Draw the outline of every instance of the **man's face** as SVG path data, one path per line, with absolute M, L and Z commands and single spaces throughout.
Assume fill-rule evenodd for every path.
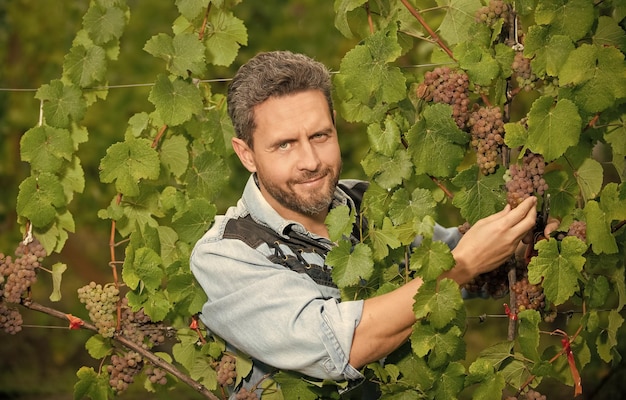
M 291 95 L 269 99 L 255 108 L 255 117 L 256 129 L 253 134 L 254 149 L 250 148 L 238 139 L 233 139 L 233 145 L 243 163 L 250 172 L 256 172 L 261 191 L 268 202 L 285 218 L 296 219 L 298 215 L 313 216 L 326 216 L 341 169 L 341 158 L 337 134 L 326 99 L 320 91 L 311 90 Z

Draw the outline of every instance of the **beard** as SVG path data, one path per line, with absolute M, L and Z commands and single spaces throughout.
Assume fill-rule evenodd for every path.
M 266 180 L 261 176 L 257 177 L 269 194 L 283 206 L 293 211 L 309 216 L 313 216 L 328 210 L 334 197 L 334 192 L 339 180 L 339 172 L 334 171 L 330 166 L 320 171 L 311 172 L 304 174 L 298 178 L 287 181 L 283 187 L 271 181 Z M 296 191 L 296 187 L 299 183 L 322 177 L 325 179 L 326 185 L 322 190 L 311 191 L 304 193 Z

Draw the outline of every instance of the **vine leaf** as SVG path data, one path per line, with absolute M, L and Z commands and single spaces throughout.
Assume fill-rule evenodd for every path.
M 46 125 L 29 129 L 21 138 L 20 142 L 21 160 L 30 163 L 33 170 L 43 172 L 57 173 L 66 162 L 72 160 L 74 148 L 70 133 L 67 129 L 54 128 Z
M 208 0 L 176 0 L 175 4 L 181 15 L 190 21 L 194 19 L 202 13 L 210 3 L 216 3 L 216 1 Z
M 203 350 L 197 344 L 198 340 L 198 336 L 196 332 L 188 329 L 179 329 L 177 333 L 178 343 L 174 344 L 172 350 L 172 354 L 177 362 L 181 364 L 189 373 L 192 378 L 203 384 L 210 390 L 214 390 L 217 386 L 217 375 L 215 369 L 211 367 L 211 359 L 204 354 Z
M 459 352 L 464 349 L 462 338 L 462 331 L 458 326 L 454 325 L 445 331 L 438 331 L 431 325 L 422 321 L 414 324 L 411 339 L 411 343 L 413 351 L 416 355 L 423 357 L 428 355 L 428 364 L 433 370 L 443 366 L 451 359 L 458 355 Z
M 187 174 L 185 178 L 185 183 L 187 187 L 188 193 L 191 197 L 195 197 L 204 198 L 213 201 L 224 187 L 228 185 L 228 181 L 230 174 L 227 166 L 223 158 L 210 151 L 206 151 L 193 157 L 192 163 L 192 167 L 187 170 Z
M 201 75 L 206 71 L 205 52 L 205 46 L 198 40 L 197 35 L 191 33 L 183 32 L 171 37 L 163 32 L 150 38 L 144 47 L 145 51 L 154 56 L 165 60 L 167 70 L 176 75 L 183 77 L 187 77 L 190 72 L 197 75 Z
M 52 292 L 49 297 L 49 300 L 53 302 L 60 301 L 62 297 L 61 289 L 62 275 L 67 269 L 67 265 L 63 263 L 55 263 L 52 267 L 52 272 L 53 288 Z
M 539 324 L 542 318 L 536 310 L 525 310 L 518 313 L 519 329 L 518 327 L 520 350 L 524 356 L 529 359 L 536 362 L 540 361 L 540 356 L 538 350 L 540 341 L 539 338 Z
M 450 362 L 437 381 L 435 392 L 436 394 L 434 398 L 439 399 L 450 399 L 457 398 L 459 393 L 463 390 L 465 381 L 465 368 L 461 363 L 455 362 Z M 417 399 L 416 395 L 410 399 Z
M 605 362 L 610 363 L 613 359 L 613 350 L 618 344 L 618 330 L 624 324 L 624 319 L 617 310 L 612 309 L 609 313 L 608 320 L 608 327 L 602 330 L 602 333 L 597 337 L 596 342 L 598 353 Z
M 439 34 L 446 40 L 447 44 L 451 46 L 465 40 L 470 34 L 469 28 L 475 21 L 475 13 L 482 5 L 480 0 L 437 0 L 438 6 L 448 9 L 445 16 L 438 29 Z
M 158 154 L 151 146 L 151 141 L 147 139 L 143 139 L 127 138 L 125 142 L 119 142 L 114 144 L 108 148 L 106 154 L 102 159 L 100 165 L 100 178 L 103 183 L 111 183 L 115 181 L 115 186 L 117 191 L 125 195 L 131 196 L 137 196 L 141 193 L 138 184 L 141 179 L 158 179 L 160 168 Z
M 69 128 L 71 119 L 79 122 L 84 117 L 86 110 L 86 101 L 83 99 L 81 90 L 72 84 L 65 84 L 59 80 L 53 80 L 48 84 L 42 85 L 35 95 L 35 98 L 44 101 L 43 110 L 46 123 L 53 126 L 61 128 Z
M 576 106 L 571 100 L 565 99 L 559 99 L 555 105 L 553 96 L 543 96 L 534 101 L 528 114 L 528 140 L 527 145 L 529 149 L 535 153 L 542 154 L 547 162 L 551 161 L 563 155 L 568 148 L 577 144 L 579 140 L 579 135 L 573 133 L 580 132 L 582 121 Z
M 318 394 L 313 389 L 314 387 L 309 384 L 306 380 L 296 374 L 285 371 L 280 371 L 272 377 L 280 384 L 282 393 L 285 398 L 290 398 L 304 400 L 315 400 L 319 398 Z
M 619 48 L 622 52 L 626 52 L 625 32 L 614 18 L 607 16 L 599 16 L 597 26 L 593 36 L 593 43 L 600 46 L 613 47 Z
M 95 372 L 93 368 L 82 366 L 77 372 L 78 381 L 74 386 L 74 399 L 81 399 L 85 397 L 88 397 L 93 400 L 107 400 L 110 387 L 107 374 L 99 374 Z
M 115 6 L 107 7 L 94 3 L 88 10 L 83 19 L 84 27 L 95 44 L 100 45 L 105 44 L 114 39 L 119 39 L 123 32 L 126 22 L 126 16 L 123 10 Z
M 400 130 L 398 125 L 394 120 L 392 116 L 387 116 L 384 122 L 384 129 L 382 129 L 379 123 L 371 124 L 367 127 L 367 134 L 372 150 L 389 157 L 392 157 L 394 153 L 400 144 L 401 136 Z
M 386 189 L 390 189 L 402 184 L 403 180 L 409 178 L 413 170 L 413 166 L 409 154 L 401 148 L 396 150 L 393 156 L 389 157 L 371 150 L 361 162 L 361 164 L 366 174 L 371 177 L 377 184 Z
M 112 349 L 110 340 L 106 339 L 100 334 L 95 334 L 88 339 L 85 344 L 85 348 L 93 359 L 101 359 L 109 354 Z
M 217 211 L 216 206 L 205 199 L 199 198 L 188 200 L 187 207 L 184 211 L 178 212 L 172 219 L 172 225 L 178 234 L 181 241 L 191 244 L 195 243 L 204 233 L 213 220 Z
M 367 2 L 367 0 L 335 0 L 334 5 L 335 16 L 334 23 L 335 27 L 347 38 L 352 38 L 353 36 L 352 32 L 349 26 L 347 18 L 347 14 L 351 11 L 361 6 Z
M 433 198 L 432 194 L 429 190 L 421 188 L 417 188 L 409 195 L 408 191 L 404 188 L 400 188 L 393 193 L 389 207 L 389 215 L 394 224 L 399 225 L 407 223 L 418 225 L 424 217 L 429 216 L 434 217 L 435 208 L 437 204 Z
M 240 45 L 247 45 L 248 37 L 246 28 L 243 22 L 231 13 L 217 8 L 215 12 L 211 12 L 209 20 L 213 30 L 208 33 L 205 40 L 207 58 L 207 62 L 215 65 L 226 66 L 230 65 L 234 60 L 238 52 Z
M 611 233 L 610 219 L 609 221 L 607 215 L 598 202 L 594 201 L 589 201 L 584 208 L 585 219 L 587 223 L 587 242 L 591 244 L 591 248 L 595 254 L 605 253 L 608 254 L 612 254 L 619 251 L 615 238 Z
M 326 223 L 328 227 L 329 239 L 334 242 L 338 241 L 343 238 L 348 238 L 352 232 L 352 227 L 356 220 L 356 216 L 354 213 L 350 213 L 350 208 L 346 206 L 340 206 L 332 209 L 326 218 L 325 224 Z
M 432 239 L 424 239 L 414 251 L 410 258 L 410 269 L 416 271 L 419 276 L 426 280 L 434 280 L 445 271 L 450 269 L 454 264 L 454 259 L 448 246 L 444 243 L 440 241 L 432 241 Z
M 593 199 L 597 196 L 602 188 L 603 174 L 603 169 L 601 164 L 597 161 L 591 158 L 586 158 L 581 165 L 576 171 L 575 176 L 583 198 L 586 201 Z
M 581 271 L 585 263 L 585 259 L 582 255 L 587 249 L 587 245 L 576 237 L 568 236 L 563 239 L 560 243 L 555 239 L 542 240 L 536 243 L 535 247 L 538 251 L 538 255 L 532 258 L 528 266 L 528 279 L 530 283 L 536 284 L 541 282 L 547 299 L 556 305 L 562 304 L 566 301 L 579 289 L 578 280 L 582 280 Z
M 565 2 L 558 0 L 552 0 L 539 2 L 535 10 L 535 20 L 538 25 L 545 25 L 550 27 L 550 33 L 567 35 L 574 42 L 583 38 L 589 31 L 594 21 L 594 13 L 593 4 L 585 0 L 573 0 Z
M 41 228 L 45 227 L 54 222 L 57 217 L 57 208 L 65 206 L 66 201 L 62 186 L 59 180 L 55 175 L 48 173 L 42 173 L 37 176 L 31 176 L 27 178 L 20 184 L 16 207 L 18 214 L 28 219 L 34 227 Z
M 529 27 L 528 33 L 524 45 L 524 56 L 532 59 L 531 66 L 534 73 L 538 76 L 558 76 L 559 71 L 571 52 L 576 48 L 570 38 L 564 35 L 555 34 L 549 36 L 549 31 L 547 27 L 534 25 Z
M 384 103 L 392 103 L 400 101 L 406 97 L 405 77 L 398 67 L 388 65 L 401 55 L 401 48 L 397 41 L 397 28 L 392 26 L 389 31 L 380 30 L 364 40 L 366 44 L 357 46 L 348 52 L 341 61 L 341 73 L 345 75 L 344 88 L 351 93 L 358 102 L 367 105 L 372 101 Z
M 167 138 L 162 144 L 160 150 L 160 157 L 161 161 L 175 177 L 179 178 L 187 171 L 189 160 L 189 153 L 187 149 L 188 143 L 187 139 L 182 136 L 178 135 Z
M 461 215 L 471 224 L 496 212 L 500 211 L 505 206 L 505 197 L 501 188 L 503 181 L 503 172 L 501 168 L 494 174 L 477 178 L 480 174 L 476 165 L 475 165 L 458 174 L 452 181 L 455 185 L 462 188 L 455 196 L 453 200 L 453 205 L 459 207 Z
M 373 273 L 373 259 L 371 247 L 359 242 L 353 249 L 350 242 L 346 240 L 341 240 L 339 245 L 331 249 L 327 256 L 326 261 L 327 265 L 333 267 L 332 274 L 333 280 L 339 288 L 343 288 L 353 286 L 360 284 L 362 280 L 369 280 Z
M 455 318 L 459 309 L 463 307 L 463 301 L 459 293 L 458 286 L 455 282 L 449 279 L 444 279 L 438 282 L 434 281 L 427 281 L 421 286 L 416 295 L 413 310 L 417 319 L 426 318 L 431 322 L 431 326 L 435 329 L 442 329 L 451 323 Z M 449 260 L 445 260 L 448 268 L 450 267 Z
M 394 249 L 399 247 L 403 244 L 399 238 L 399 234 L 389 218 L 385 217 L 383 221 L 382 227 L 370 227 L 368 232 L 372 243 L 374 259 L 381 260 L 388 256 L 389 252 L 389 248 Z
M 407 135 L 408 149 L 416 169 L 416 174 L 427 174 L 438 177 L 445 177 L 453 175 L 457 167 L 463 159 L 465 152 L 464 146 L 469 140 L 468 135 L 461 131 L 451 117 L 452 111 L 450 106 L 443 104 L 435 104 L 426 108 L 421 119 L 411 127 Z
M 191 119 L 192 116 L 201 112 L 203 106 L 201 97 L 197 88 L 190 82 L 177 78 L 172 81 L 165 75 L 159 75 L 155 84 L 149 94 L 149 101 L 153 103 L 164 124 L 174 126 L 179 125 Z
M 591 113 L 601 112 L 614 105 L 617 100 L 626 97 L 626 79 L 621 72 L 625 69 L 624 54 L 614 47 L 605 47 L 598 45 L 584 44 L 572 51 L 562 68 L 559 75 L 559 85 L 564 86 L 569 84 L 576 85 L 572 92 L 572 98 L 581 109 Z
M 88 47 L 81 45 L 76 45 L 71 48 L 69 53 L 65 57 L 63 67 L 63 76 L 68 78 L 74 84 L 82 88 L 85 88 L 104 79 L 106 71 L 106 52 L 102 47 L 93 45 Z

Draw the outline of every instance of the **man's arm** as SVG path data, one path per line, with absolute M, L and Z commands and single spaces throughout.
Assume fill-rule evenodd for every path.
M 530 197 L 513 210 L 508 205 L 501 211 L 479 221 L 466 233 L 452 252 L 456 263 L 454 267 L 440 277 L 454 279 L 459 285 L 465 284 L 477 275 L 493 270 L 504 262 L 515 250 L 524 236 L 534 227 L 536 216 L 536 197 Z M 416 320 L 413 310 L 414 297 L 423 281 L 417 278 L 401 287 L 386 294 L 365 300 L 361 320 L 355 331 L 351 349 L 349 363 L 357 369 L 368 363 L 379 360 L 389 354 L 407 340 L 411 333 L 412 327 Z

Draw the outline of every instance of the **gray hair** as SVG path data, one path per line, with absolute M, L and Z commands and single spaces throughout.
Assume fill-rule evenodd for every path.
M 249 146 L 253 146 L 253 133 L 256 128 L 254 116 L 254 107 L 272 97 L 279 97 L 294 94 L 308 90 L 320 90 L 325 96 L 334 122 L 333 107 L 331 93 L 331 82 L 329 70 L 321 63 L 314 60 L 307 56 L 286 51 L 273 51 L 260 53 L 251 59 L 239 69 L 229 86 L 227 96 L 227 102 L 228 112 L 234 127 L 237 137 L 241 139 Z

